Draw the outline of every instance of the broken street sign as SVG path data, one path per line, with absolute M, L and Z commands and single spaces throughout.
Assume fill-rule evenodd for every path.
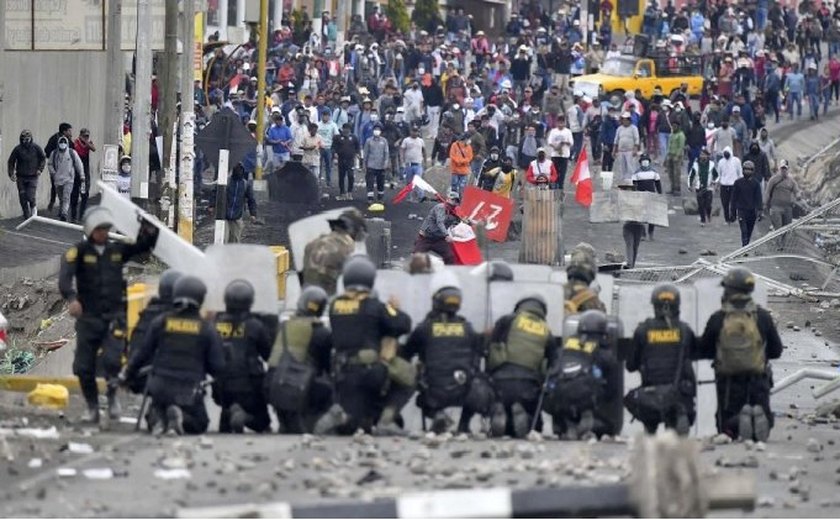
M 652 224 L 663 227 L 669 227 L 668 208 L 667 198 L 660 194 L 649 192 L 641 192 L 613 190 L 609 191 L 601 191 L 593 193 L 593 200 L 590 209 L 589 222 L 594 223 L 601 223 L 627 221 L 633 221 Z
M 459 213 L 471 221 L 485 223 L 486 235 L 488 239 L 498 242 L 505 242 L 513 211 L 513 204 L 512 200 L 482 189 L 472 186 L 467 186 L 464 191 L 463 200 L 459 209 Z
M 229 164 L 231 168 L 237 164 L 249 153 L 256 149 L 256 141 L 247 130 L 238 117 L 232 110 L 225 108 L 216 113 L 209 124 L 196 136 L 195 142 L 205 154 L 213 166 L 218 172 L 219 149 L 229 149 Z

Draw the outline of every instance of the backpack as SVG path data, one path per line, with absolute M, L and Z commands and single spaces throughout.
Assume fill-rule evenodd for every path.
M 584 304 L 592 299 L 597 299 L 597 295 L 590 287 L 584 290 L 579 292 L 570 299 L 566 300 L 565 299 L 564 308 L 566 315 L 578 314 L 581 308 Z
M 281 336 L 284 348 L 277 365 L 266 382 L 267 401 L 278 410 L 293 412 L 300 412 L 308 402 L 309 391 L 315 375 L 315 369 L 307 361 L 299 361 L 290 353 L 286 330 L 286 322 L 281 327 Z
M 728 303 L 724 305 L 724 317 L 716 348 L 715 369 L 717 373 L 726 376 L 745 374 L 763 374 L 765 370 L 766 359 L 764 349 L 764 342 L 758 328 L 756 307 L 753 302 L 742 308 L 736 308 Z

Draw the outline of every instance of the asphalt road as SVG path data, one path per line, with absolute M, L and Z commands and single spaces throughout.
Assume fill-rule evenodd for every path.
M 177 508 L 282 501 L 300 504 L 352 499 L 368 500 L 416 490 L 508 486 L 516 488 L 614 483 L 628 479 L 627 442 L 639 429 L 637 424 L 626 424 L 623 440 L 590 444 L 553 441 L 533 442 L 503 440 L 321 439 L 271 435 L 238 437 L 211 435 L 202 438 L 158 439 L 132 433 L 130 424 L 120 424 L 103 433 L 83 430 L 53 412 L 36 412 L 7 398 L 0 411 L 0 458 L 5 469 L 0 468 L 0 516 L 164 516 L 174 514 Z M 778 421 L 767 446 L 712 444 L 714 401 L 707 391 L 701 398 L 695 435 L 704 448 L 701 455 L 709 472 L 743 472 L 757 478 L 761 507 L 754 512 L 727 511 L 722 516 L 839 516 L 840 504 L 836 490 L 840 482 L 840 454 L 835 443 L 840 425 L 835 419 L 814 418 L 813 383 L 803 382 L 779 394 L 772 400 Z M 803 331 L 782 328 L 785 354 L 773 367 L 777 380 L 802 367 L 828 368 L 839 363 L 836 323 L 826 316 L 815 333 L 804 322 L 816 313 L 810 305 L 786 299 L 769 302 L 780 322 L 794 321 Z M 692 262 L 703 248 L 725 254 L 739 246 L 737 229 L 718 222 L 700 229 L 696 219 L 675 211 L 668 229 L 657 230 L 656 241 L 642 244 L 641 265 L 672 265 Z M 815 126 L 807 122 L 770 129 L 788 159 L 813 154 L 837 135 L 840 119 L 835 115 Z M 584 238 L 601 251 L 623 251 L 619 225 L 588 225 L 585 211 L 572 202 L 566 207 L 564 231 L 571 245 Z M 424 215 L 429 205 L 403 204 L 387 208 L 384 217 L 391 220 L 395 259 L 408 254 L 419 222 L 407 220 L 410 213 Z M 272 206 L 267 204 L 263 213 L 268 225 L 248 228 L 245 240 L 259 238 L 262 243 L 283 243 L 286 222 L 272 219 Z M 67 345 L 35 369 L 41 374 L 67 375 L 73 346 Z M 21 431 L 23 417 L 31 428 L 57 428 L 55 439 L 34 440 Z M 516 258 L 515 243 L 490 248 L 494 258 Z M 187 479 L 167 480 L 161 469 L 190 471 Z M 79 454 L 69 442 L 89 444 L 93 453 Z M 419 429 L 417 410 L 407 412 L 410 428 Z M 76 476 L 58 477 L 58 468 L 76 469 Z M 74 417 L 80 404 L 75 397 L 67 417 Z M 324 201 L 323 208 L 338 206 L 332 201 Z M 108 470 L 84 474 L 85 470 Z

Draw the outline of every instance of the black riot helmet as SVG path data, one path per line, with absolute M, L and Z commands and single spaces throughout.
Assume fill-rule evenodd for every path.
M 173 292 L 175 283 L 184 275 L 181 272 L 174 269 L 169 269 L 163 272 L 159 280 L 158 289 L 158 296 L 162 301 L 171 303 L 173 298 Z
M 355 208 L 351 208 L 341 213 L 338 218 L 329 220 L 329 224 L 332 230 L 340 229 L 345 231 L 356 241 L 362 240 L 367 230 L 365 220 L 361 212 Z
M 452 314 L 456 313 L 460 310 L 462 299 L 462 291 L 456 287 L 449 286 L 441 288 L 433 295 L 432 302 L 433 310 L 440 312 L 448 313 Z
M 328 296 L 325 290 L 319 286 L 312 285 L 305 288 L 302 292 L 297 303 L 297 311 L 300 316 L 307 316 L 320 317 L 326 307 Z
M 514 274 L 509 264 L 503 261 L 491 261 L 488 266 L 488 279 L 491 281 L 514 281 Z
M 190 275 L 185 275 L 178 279 L 174 285 L 173 294 L 173 302 L 176 307 L 181 308 L 200 308 L 204 301 L 207 290 L 206 286 L 200 278 Z
M 748 269 L 741 267 L 736 267 L 729 270 L 724 277 L 721 283 L 722 286 L 732 292 L 748 294 L 753 292 L 755 288 L 755 279 L 753 274 Z
M 656 286 L 653 291 L 651 297 L 651 302 L 654 308 L 654 313 L 657 318 L 675 318 L 679 316 L 680 306 L 680 293 L 678 288 L 672 284 L 664 283 Z
M 606 314 L 599 310 L 589 310 L 582 313 L 580 316 L 578 324 L 577 333 L 580 335 L 595 336 L 593 335 L 604 336 L 607 334 L 608 322 Z
M 255 292 L 253 285 L 245 280 L 240 279 L 230 282 L 227 286 L 224 293 L 224 300 L 226 311 L 230 313 L 245 312 L 249 312 L 254 302 Z
M 547 314 L 547 304 L 545 299 L 540 294 L 532 294 L 520 299 L 517 303 L 514 310 L 516 312 L 524 311 L 533 313 L 544 319 Z
M 369 291 L 373 286 L 376 275 L 376 268 L 372 261 L 366 255 L 355 255 L 348 259 L 344 265 L 342 274 L 343 278 L 343 283 L 346 290 L 356 290 Z

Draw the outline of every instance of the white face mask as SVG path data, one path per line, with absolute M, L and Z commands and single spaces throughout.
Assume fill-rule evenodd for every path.
M 122 173 L 129 174 L 131 173 L 131 165 L 129 164 L 124 164 L 126 165 L 122 165 L 121 168 Z
M 58 146 L 59 150 L 63 151 L 66 150 L 67 150 L 68 146 L 66 143 L 60 143 Z
M 453 110 L 456 111 L 460 109 L 460 105 L 458 104 L 454 104 L 452 107 Z
M 646 160 L 642 160 L 644 161 L 641 161 L 641 166 L 644 168 L 646 168 L 650 166 L 650 161 Z
M 381 134 L 381 130 L 377 129 L 378 130 L 374 130 L 373 133 L 374 136 L 380 136 Z
M 495 161 L 498 160 L 499 155 L 495 153 L 491 153 L 490 156 L 491 160 Z

